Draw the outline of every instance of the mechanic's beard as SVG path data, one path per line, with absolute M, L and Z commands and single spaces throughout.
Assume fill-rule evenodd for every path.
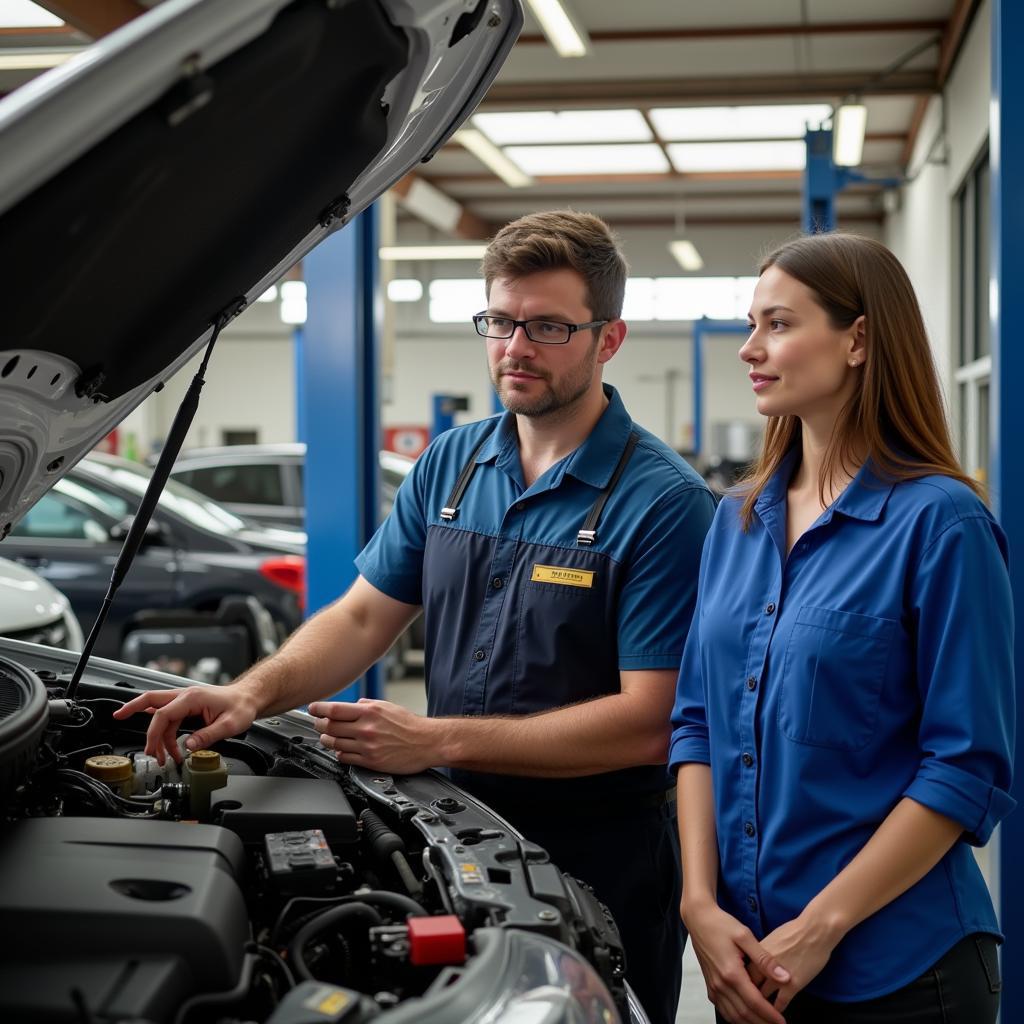
M 549 377 L 542 378 L 548 387 L 541 394 L 532 396 L 501 375 L 510 371 L 521 370 L 530 373 L 537 373 L 532 367 L 522 365 L 514 361 L 503 361 L 492 373 L 492 382 L 505 409 L 514 414 L 534 418 L 545 417 L 565 412 L 575 406 L 590 389 L 593 379 L 598 342 L 597 338 L 577 365 L 567 372 L 561 380 L 556 382 Z

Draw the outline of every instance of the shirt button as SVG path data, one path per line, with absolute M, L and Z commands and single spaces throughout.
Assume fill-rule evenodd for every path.
M 772 615 L 774 612 L 776 607 L 774 603 L 769 603 L 764 610 L 767 615 Z
M 750 753 L 744 752 L 742 755 L 742 761 L 743 765 L 749 768 L 753 765 L 754 761 L 753 757 Z
M 516 503 L 516 506 L 515 506 L 517 510 L 522 511 L 525 509 L 525 503 L 520 501 Z
M 744 823 L 743 829 L 746 836 L 751 837 L 755 836 L 755 828 L 751 822 L 748 821 Z
M 477 649 L 474 654 L 474 659 L 479 662 L 484 660 L 486 657 L 486 652 L 482 649 Z
M 757 900 L 752 896 L 748 896 L 747 900 L 747 904 L 750 910 L 756 912 L 757 908 Z
M 492 586 L 496 589 L 500 589 L 503 585 L 503 581 L 501 577 L 495 577 L 492 581 Z
M 757 688 L 757 681 L 755 677 L 751 676 L 746 679 L 746 686 L 748 690 L 753 691 Z

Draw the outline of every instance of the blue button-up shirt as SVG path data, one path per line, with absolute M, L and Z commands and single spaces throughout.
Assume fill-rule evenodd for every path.
M 1009 795 L 1014 716 L 1012 607 L 1004 535 L 982 502 L 962 483 L 939 475 L 895 484 L 881 480 L 867 466 L 786 555 L 786 491 L 799 452 L 793 450 L 759 496 L 749 532 L 742 531 L 737 497 L 722 501 L 705 544 L 696 610 L 679 675 L 669 766 L 696 761 L 711 765 L 721 877 L 719 903 L 760 937 L 795 917 L 855 856 L 898 802 L 906 796 L 962 824 L 964 836 L 922 880 L 849 932 L 808 990 L 823 998 L 856 1002 L 892 991 L 917 978 L 965 934 L 977 931 L 999 934 L 991 900 L 969 844 L 982 845 L 1015 803 Z
M 716 506 L 700 476 L 664 443 L 633 422 L 615 390 L 606 386 L 609 403 L 587 440 L 527 487 L 523 477 L 514 416 L 509 413 L 442 433 L 419 459 L 399 491 L 392 512 L 356 561 L 362 576 L 390 597 L 424 607 L 428 709 L 434 715 L 493 715 L 528 714 L 619 692 L 619 670 L 677 669 L 695 599 L 701 547 Z M 457 780 L 500 804 L 499 795 L 565 810 L 574 799 L 662 792 L 669 783 L 665 767 L 645 766 L 585 778 L 533 780 L 460 773 Z M 640 438 L 602 513 L 593 546 L 579 546 L 576 538 L 597 498 L 610 481 L 632 431 Z M 440 517 L 462 467 L 483 439 L 474 475 L 452 521 Z

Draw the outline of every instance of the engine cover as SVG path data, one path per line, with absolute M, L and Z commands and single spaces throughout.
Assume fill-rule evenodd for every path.
M 92 1012 L 100 1008 L 115 1018 L 162 1020 L 191 993 L 234 988 L 240 977 L 249 932 L 247 911 L 238 881 L 245 865 L 239 838 L 220 827 L 163 822 L 71 817 L 30 819 L 10 825 L 0 837 L 0 931 L 11 940 L 0 971 L 5 1007 L 18 1010 L 24 1020 L 81 1020 L 80 999 Z

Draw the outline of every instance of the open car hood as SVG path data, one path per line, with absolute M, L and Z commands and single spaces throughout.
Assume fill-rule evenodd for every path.
M 0 262 L 6 268 L 8 328 L 0 348 L 0 538 L 49 486 L 209 340 L 215 321 L 236 315 L 323 238 L 341 227 L 417 163 L 430 157 L 474 109 L 514 43 L 523 22 L 518 0 L 188 0 L 169 0 L 0 101 Z

